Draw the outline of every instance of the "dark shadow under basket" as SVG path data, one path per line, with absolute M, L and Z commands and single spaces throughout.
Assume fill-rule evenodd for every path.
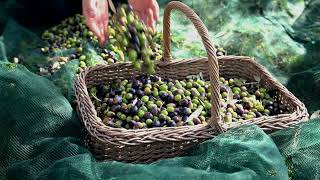
M 304 105 L 283 86 L 268 73 L 264 67 L 260 65 L 253 59 L 249 57 L 235 56 L 224 56 L 217 58 L 215 55 L 215 49 L 209 38 L 207 30 L 196 14 L 187 6 L 179 2 L 170 2 L 165 10 L 164 19 L 164 57 L 165 61 L 157 63 L 156 68 L 157 75 L 163 78 L 168 78 L 180 80 L 184 79 L 190 75 L 196 75 L 202 72 L 204 79 L 211 81 L 212 107 L 211 112 L 212 116 L 209 121 L 209 125 L 203 125 L 132 130 L 128 130 L 123 128 L 114 128 L 104 125 L 99 117 L 89 96 L 87 89 L 95 85 L 105 84 L 117 78 L 123 79 L 140 75 L 141 73 L 134 70 L 130 63 L 122 63 L 110 65 L 99 65 L 95 67 L 88 68 L 80 74 L 75 83 L 75 93 L 77 100 L 77 107 L 78 113 L 88 133 L 87 144 L 91 151 L 98 160 L 113 160 L 138 163 L 148 163 L 160 159 L 181 155 L 186 149 L 229 129 L 244 124 L 256 124 L 268 133 L 285 128 L 293 126 L 308 119 L 308 113 Z M 262 117 L 244 121 L 241 123 L 236 122 L 227 124 L 220 120 L 219 113 L 219 75 L 228 78 L 243 78 L 253 82 L 255 77 L 261 78 L 260 84 L 268 88 L 276 91 L 276 99 L 288 109 L 291 114 L 283 114 L 275 116 Z M 185 13 L 189 19 L 193 22 L 201 37 L 208 54 L 208 58 L 202 58 L 174 61 L 171 60 L 169 38 L 170 40 L 170 13 L 172 9 L 178 9 Z

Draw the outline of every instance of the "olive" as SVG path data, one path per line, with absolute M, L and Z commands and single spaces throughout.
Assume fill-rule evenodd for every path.
M 166 119 L 166 115 L 162 114 L 159 115 L 159 120 L 161 121 L 165 121 Z
M 138 108 L 142 106 L 143 102 L 141 100 L 137 100 L 136 104 L 134 105 L 137 106 Z
M 171 127 L 175 127 L 176 125 L 175 121 L 171 120 L 169 121 L 168 122 L 168 126 Z
M 211 98 L 208 93 L 210 82 L 205 82 L 198 79 L 178 80 L 166 79 L 162 80 L 156 76 L 145 75 L 128 80 L 124 79 L 123 80 L 117 79 L 110 84 L 94 87 L 89 91 L 90 96 L 96 96 L 91 98 L 96 107 L 98 115 L 102 120 L 106 117 L 111 118 L 115 128 L 120 126 L 116 126 L 116 122 L 120 120 L 124 122 L 120 127 L 139 129 L 143 128 L 162 127 L 171 127 L 188 125 L 207 124 L 206 119 L 211 116 L 211 110 L 212 106 L 210 102 Z M 234 84 L 230 79 L 221 82 L 222 91 L 224 91 L 224 87 L 227 89 L 232 85 L 233 96 L 234 100 L 230 99 L 228 90 L 219 94 L 220 102 L 220 114 L 226 123 L 229 123 L 252 119 L 257 117 L 266 116 L 287 112 L 285 106 L 277 104 L 273 97 L 258 99 L 255 94 L 262 89 L 257 90 L 258 87 L 253 84 L 247 86 L 239 82 L 240 80 L 234 80 Z M 193 111 L 200 107 L 204 108 L 200 113 L 199 117 L 188 120 Z M 104 99 L 101 103 L 96 98 Z M 268 97 L 265 91 L 263 97 Z M 190 85 L 189 90 L 185 89 Z M 114 117 L 117 120 L 113 121 Z
M 241 115 L 245 112 L 244 111 L 242 108 L 238 107 L 236 109 L 237 114 Z
M 174 102 L 173 101 L 174 98 L 172 94 L 168 94 L 165 101 L 168 103 Z
M 159 121 L 157 120 L 155 121 L 153 121 L 153 127 L 160 127 L 161 125 Z
M 220 88 L 220 93 L 228 92 L 227 87 L 225 85 L 221 85 Z
M 172 118 L 179 115 L 178 114 L 177 112 L 171 112 L 168 114 L 170 118 Z
M 186 116 L 190 115 L 192 112 L 190 108 L 187 108 L 185 107 L 181 109 L 180 112 L 181 115 Z
M 201 124 L 201 122 L 199 118 L 193 118 L 193 121 L 195 125 Z
M 187 99 L 182 99 L 179 101 L 179 105 L 183 107 L 187 106 L 189 102 L 188 101 Z
M 177 116 L 175 116 L 171 119 L 174 120 L 176 122 L 177 122 L 181 121 L 181 117 Z
M 131 110 L 131 114 L 134 115 L 138 113 L 138 107 L 137 106 L 133 106 Z
M 156 107 L 152 107 L 150 111 L 152 115 L 157 116 L 159 112 L 158 108 Z

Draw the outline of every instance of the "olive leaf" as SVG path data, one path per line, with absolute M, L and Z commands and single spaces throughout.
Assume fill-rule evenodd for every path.
M 116 9 L 112 1 L 113 0 L 108 0 L 108 2 L 110 9 L 114 12 L 112 13 L 117 13 Z
M 132 104 L 134 107 L 137 102 L 137 98 L 135 98 L 132 103 Z
M 196 108 L 198 109 L 192 113 L 188 118 L 186 121 L 186 122 L 191 121 L 195 118 L 199 117 L 199 116 L 201 113 L 203 109 L 203 107 L 198 107 L 200 108 Z
M 202 72 L 198 73 L 200 74 L 194 75 L 190 75 L 185 78 L 189 79 L 198 80 L 196 79 L 204 80 Z
M 233 99 L 232 91 L 230 87 L 228 86 L 227 85 L 227 90 L 228 94 L 227 99 L 227 104 L 230 104 Z
M 199 75 L 201 80 L 204 80 L 202 72 L 200 72 Z
M 205 106 L 205 104 L 204 103 L 200 98 L 199 101 L 204 108 Z

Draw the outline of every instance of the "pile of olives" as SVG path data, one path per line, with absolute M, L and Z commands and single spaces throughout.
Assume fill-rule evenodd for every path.
M 47 55 L 52 53 L 59 54 L 65 53 L 57 58 L 50 59 L 49 65 L 43 65 L 39 67 L 40 71 L 40 75 L 50 75 L 60 69 L 60 67 L 69 61 L 75 59 L 80 59 L 79 72 L 83 70 L 84 67 L 92 66 L 92 63 L 89 63 L 90 59 L 86 53 L 85 44 L 88 43 L 94 46 L 94 51 L 96 51 L 105 64 L 111 64 L 119 62 L 131 61 L 136 69 L 150 74 L 154 72 L 154 61 L 158 60 L 162 58 L 162 37 L 161 32 L 154 32 L 143 23 L 133 12 L 130 6 L 124 4 L 117 7 L 117 13 L 111 15 L 109 25 L 109 40 L 106 46 L 104 48 L 99 47 L 98 39 L 88 28 L 85 23 L 85 19 L 82 15 L 78 14 L 73 17 L 67 18 L 59 24 L 43 32 L 42 39 L 49 44 L 49 46 L 41 48 L 41 52 Z M 223 48 L 216 46 L 218 57 L 227 54 Z M 67 52 L 71 49 L 70 53 Z
M 126 79 L 122 80 L 118 79 L 110 83 L 89 88 L 90 97 L 96 108 L 98 115 L 106 125 L 113 127 L 131 129 L 135 129 L 159 127 L 191 126 L 201 124 L 206 124 L 211 115 L 211 111 L 212 106 L 210 102 L 211 95 L 210 88 L 210 82 L 201 80 L 200 78 L 196 79 L 187 78 L 183 80 L 161 79 L 160 77 L 152 75 L 148 76 L 144 75 L 136 78 Z M 285 107 L 276 102 L 270 95 L 268 90 L 253 83 L 248 85 L 242 79 L 231 79 L 227 80 L 220 78 L 220 114 L 226 123 L 246 120 L 258 117 L 286 113 Z
M 109 40 L 107 45 L 103 48 L 99 47 L 98 39 L 88 28 L 85 23 L 85 20 L 83 16 L 78 14 L 73 17 L 68 18 L 58 25 L 53 27 L 42 34 L 42 39 L 49 43 L 49 47 L 40 48 L 43 53 L 47 53 L 63 51 L 71 49 L 77 49 L 72 53 L 68 54 L 57 61 L 53 61 L 47 71 L 52 74 L 63 64 L 73 59 L 80 59 L 80 70 L 88 66 L 86 59 L 86 55 L 84 51 L 84 44 L 89 42 L 90 44 L 94 45 L 94 49 L 103 60 L 105 60 L 105 64 L 111 64 L 117 62 L 123 62 L 130 61 L 134 63 L 136 69 L 140 71 L 142 66 L 147 72 L 152 73 L 154 72 L 154 61 L 162 58 L 161 41 L 161 37 L 160 33 L 153 32 L 151 29 L 146 27 L 142 21 L 135 15 L 130 7 L 126 5 L 122 5 L 117 8 L 117 13 L 112 15 L 110 18 L 109 29 Z
M 289 113 L 285 106 L 281 104 L 275 100 L 276 91 L 267 89 L 259 86 L 259 82 L 248 83 L 243 79 L 231 79 L 225 80 L 224 78 L 220 78 L 220 114 L 226 123 L 235 122 L 243 120 L 247 120 L 264 116 L 271 116 L 279 114 Z

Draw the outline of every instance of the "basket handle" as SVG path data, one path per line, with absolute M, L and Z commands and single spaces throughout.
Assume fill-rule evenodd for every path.
M 217 129 L 219 133 L 223 132 L 221 125 L 219 111 L 219 95 L 220 91 L 219 84 L 219 70 L 218 61 L 216 55 L 216 50 L 213 44 L 210 39 L 208 31 L 206 27 L 199 17 L 191 8 L 184 4 L 180 2 L 176 1 L 171 1 L 166 7 L 164 12 L 163 23 L 163 35 L 164 51 L 163 60 L 169 62 L 172 58 L 171 54 L 170 41 L 170 18 L 172 9 L 177 9 L 183 12 L 192 22 L 196 28 L 199 34 L 200 35 L 208 56 L 208 65 L 210 77 L 211 89 L 211 101 L 212 105 L 211 112 L 211 118 L 209 121 L 209 125 L 213 128 Z

